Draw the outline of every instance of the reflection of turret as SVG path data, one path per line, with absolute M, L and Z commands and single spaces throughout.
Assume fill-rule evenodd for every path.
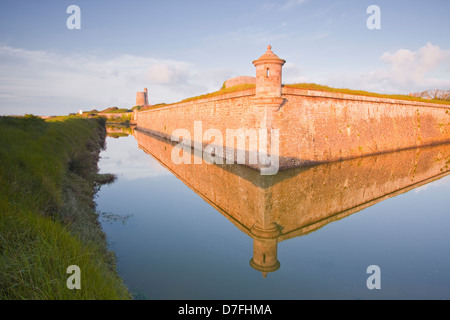
M 255 223 L 255 224 L 250 231 L 253 238 L 253 257 L 250 261 L 250 265 L 255 269 L 263 273 L 263 277 L 266 277 L 267 273 L 275 271 L 280 268 L 280 263 L 277 258 L 277 248 L 278 238 L 281 234 L 281 228 L 276 223 L 272 222 L 267 228 L 261 228 L 261 223 Z
M 263 273 L 263 276 L 280 268 L 280 263 L 277 258 L 277 247 L 279 242 L 310 233 L 334 221 L 341 219 L 384 200 L 443 177 L 449 173 L 450 144 L 410 150 L 355 159 L 315 166 L 282 171 L 272 176 L 263 176 L 257 171 L 244 166 L 231 164 L 213 165 L 198 160 L 195 152 L 191 152 L 190 161 L 176 164 L 172 161 L 171 155 L 177 143 L 164 138 L 146 133 L 137 128 L 134 133 L 140 148 L 151 155 L 178 178 L 243 232 L 253 239 L 253 256 L 250 262 L 251 267 Z

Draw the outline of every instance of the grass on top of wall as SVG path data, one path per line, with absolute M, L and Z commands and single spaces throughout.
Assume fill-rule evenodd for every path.
M 210 98 L 218 96 L 225 94 L 241 91 L 249 89 L 252 89 L 256 87 L 255 84 L 240 84 L 242 85 L 238 85 L 228 88 L 222 88 L 222 89 L 215 92 L 210 93 L 193 97 L 182 100 L 180 103 L 193 101 L 201 99 Z
M 445 104 L 450 105 L 450 101 L 441 100 L 433 99 L 435 100 L 425 99 L 421 98 L 407 95 L 395 94 L 382 94 L 376 93 L 360 90 L 356 90 L 340 88 L 335 88 L 327 86 L 311 83 L 298 83 L 296 84 L 287 84 L 283 86 L 285 87 L 319 91 L 332 92 L 355 95 L 385 98 L 403 100 L 425 102 L 432 103 Z
M 0 117 L 0 300 L 9 299 L 128 299 L 130 294 L 115 270 L 115 258 L 106 248 L 105 236 L 98 223 L 93 195 L 103 177 L 97 173 L 98 153 L 104 140 L 105 120 L 101 118 L 93 119 L 74 117 L 58 117 L 46 121 L 29 115 L 28 117 Z M 65 284 L 69 276 L 66 272 L 69 265 L 78 265 L 81 270 L 81 290 L 69 290 Z
M 412 101 L 450 105 L 450 101 L 433 99 L 433 100 L 401 94 L 382 94 L 360 90 L 347 89 L 343 88 L 335 88 L 323 85 L 312 83 L 298 83 L 294 84 L 285 84 L 284 87 L 318 91 L 327 92 L 332 92 L 355 95 L 394 99 Z M 184 99 L 176 103 L 181 103 L 199 100 L 202 99 L 210 98 L 226 94 L 255 88 L 256 84 L 242 84 L 227 88 L 223 87 L 217 91 L 205 94 Z M 161 103 L 161 104 L 140 108 L 139 111 L 150 110 L 172 105 L 170 104 Z

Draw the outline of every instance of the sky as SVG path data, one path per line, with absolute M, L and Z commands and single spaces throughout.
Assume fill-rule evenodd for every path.
M 50 1 L 44 0 L 0 0 L 0 115 L 19 115 L 29 113 L 40 115 L 64 115 L 81 110 L 103 109 L 114 106 L 128 108 L 134 107 L 137 92 L 148 87 L 150 104 L 176 102 L 186 98 L 218 90 L 226 79 L 240 75 L 255 76 L 255 68 L 251 62 L 264 53 L 270 43 L 273 52 L 286 61 L 283 70 L 283 84 L 305 82 L 382 93 L 407 93 L 433 89 L 450 89 L 450 1 L 382 0 L 239 0 L 216 1 L 212 0 L 167 1 L 137 0 L 120 1 L 92 0 Z M 70 4 L 80 7 L 80 29 L 68 29 L 67 20 L 72 21 L 72 11 L 66 13 Z M 367 22 L 374 14 L 366 11 L 371 4 L 379 7 L 379 29 L 368 29 Z

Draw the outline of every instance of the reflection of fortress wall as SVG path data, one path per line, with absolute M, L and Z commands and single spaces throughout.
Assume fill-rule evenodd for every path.
M 450 158 L 450 145 L 443 145 L 434 147 L 408 150 L 391 154 L 385 154 L 314 167 L 301 173 L 297 176 L 288 178 L 270 188 L 275 199 L 271 210 L 273 219 L 283 227 L 283 235 L 280 240 L 307 233 L 333 221 L 349 215 L 390 197 L 409 190 L 447 174 L 449 170 L 447 162 Z
M 191 164 L 174 164 L 170 158 L 175 145 L 168 140 L 135 130 L 134 134 L 140 147 L 151 155 L 240 229 L 254 239 L 253 250 L 253 257 L 250 262 L 251 266 L 265 274 L 277 270 L 280 266 L 277 257 L 277 242 L 311 232 L 329 223 L 350 215 L 376 203 L 449 174 L 450 144 L 442 145 L 368 157 L 304 168 L 300 168 L 284 171 L 272 176 L 262 176 L 256 171 L 240 165 L 227 165 L 195 164 L 195 153 L 192 149 Z
M 181 164 L 175 165 L 171 159 L 171 155 L 174 144 L 167 140 L 144 133 L 135 129 L 135 136 L 138 142 L 140 148 L 150 154 L 174 174 L 187 185 L 222 213 L 228 216 L 243 231 L 248 233 L 261 211 L 264 211 L 263 203 L 260 202 L 261 188 L 255 186 L 247 179 L 234 174 L 215 165 L 199 164 L 194 164 L 194 154 L 192 154 L 191 164 Z M 258 173 L 253 170 L 243 167 L 248 171 L 254 173 Z M 228 165 L 228 167 L 237 167 L 242 168 L 242 166 Z
M 203 121 L 202 135 L 207 129 L 217 129 L 225 136 L 226 129 L 251 129 L 268 128 L 279 129 L 280 137 L 279 153 L 280 157 L 280 168 L 290 168 L 308 164 L 329 162 L 441 143 L 450 142 L 450 109 L 448 105 L 365 96 L 300 89 L 281 85 L 282 66 L 284 61 L 276 56 L 269 47 L 266 53 L 253 62 L 256 67 L 256 88 L 195 101 L 174 104 L 166 107 L 137 113 L 137 126 L 142 129 L 170 137 L 176 129 L 185 128 L 191 133 L 191 138 L 198 141 L 202 137 L 194 137 L 194 121 Z
M 239 165 L 224 165 L 194 164 L 193 158 L 190 164 L 175 165 L 170 158 L 174 145 L 168 141 L 136 130 L 135 135 L 139 146 L 158 160 L 197 193 L 240 225 L 241 230 L 249 234 L 256 221 L 261 228 L 270 228 L 273 222 L 281 226 L 283 236 L 297 229 L 311 226 L 317 223 L 321 225 L 323 221 L 350 210 L 350 214 L 384 199 L 399 191 L 405 191 L 410 187 L 416 187 L 421 183 L 448 173 L 449 169 L 450 145 L 445 145 L 409 150 L 305 168 L 284 171 L 274 176 L 262 176 L 257 172 Z

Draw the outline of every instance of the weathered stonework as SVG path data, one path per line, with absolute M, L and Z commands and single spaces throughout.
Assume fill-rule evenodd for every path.
M 283 88 L 283 96 L 286 100 L 285 104 L 278 112 L 274 113 L 273 127 L 280 128 L 280 146 L 284 160 L 289 159 L 282 167 L 293 167 L 307 163 L 328 162 L 381 153 L 442 143 L 450 142 L 450 107 L 445 105 L 350 95 L 344 94 L 312 91 L 288 88 Z
M 266 53 L 252 63 L 256 66 L 256 97 L 281 97 L 282 91 L 281 92 L 282 84 L 282 67 L 286 61 L 281 59 L 271 51 L 271 46 L 268 46 Z
M 194 121 L 202 121 L 202 133 L 209 129 L 218 129 L 225 135 L 226 129 L 279 129 L 279 167 L 283 169 L 312 164 L 328 162 L 424 146 L 450 142 L 450 106 L 438 104 L 327 92 L 282 87 L 282 67 L 285 62 L 273 53 L 269 45 L 267 52 L 252 63 L 256 66 L 256 88 L 215 97 L 170 105 L 163 108 L 138 112 L 135 119 L 139 128 L 168 139 L 176 129 L 184 128 L 190 131 L 192 139 L 201 139 L 202 134 L 194 138 Z M 248 152 L 254 151 L 249 148 L 247 143 L 244 149 Z M 223 144 L 226 148 L 227 144 L 224 138 Z M 203 141 L 203 147 L 209 142 Z

